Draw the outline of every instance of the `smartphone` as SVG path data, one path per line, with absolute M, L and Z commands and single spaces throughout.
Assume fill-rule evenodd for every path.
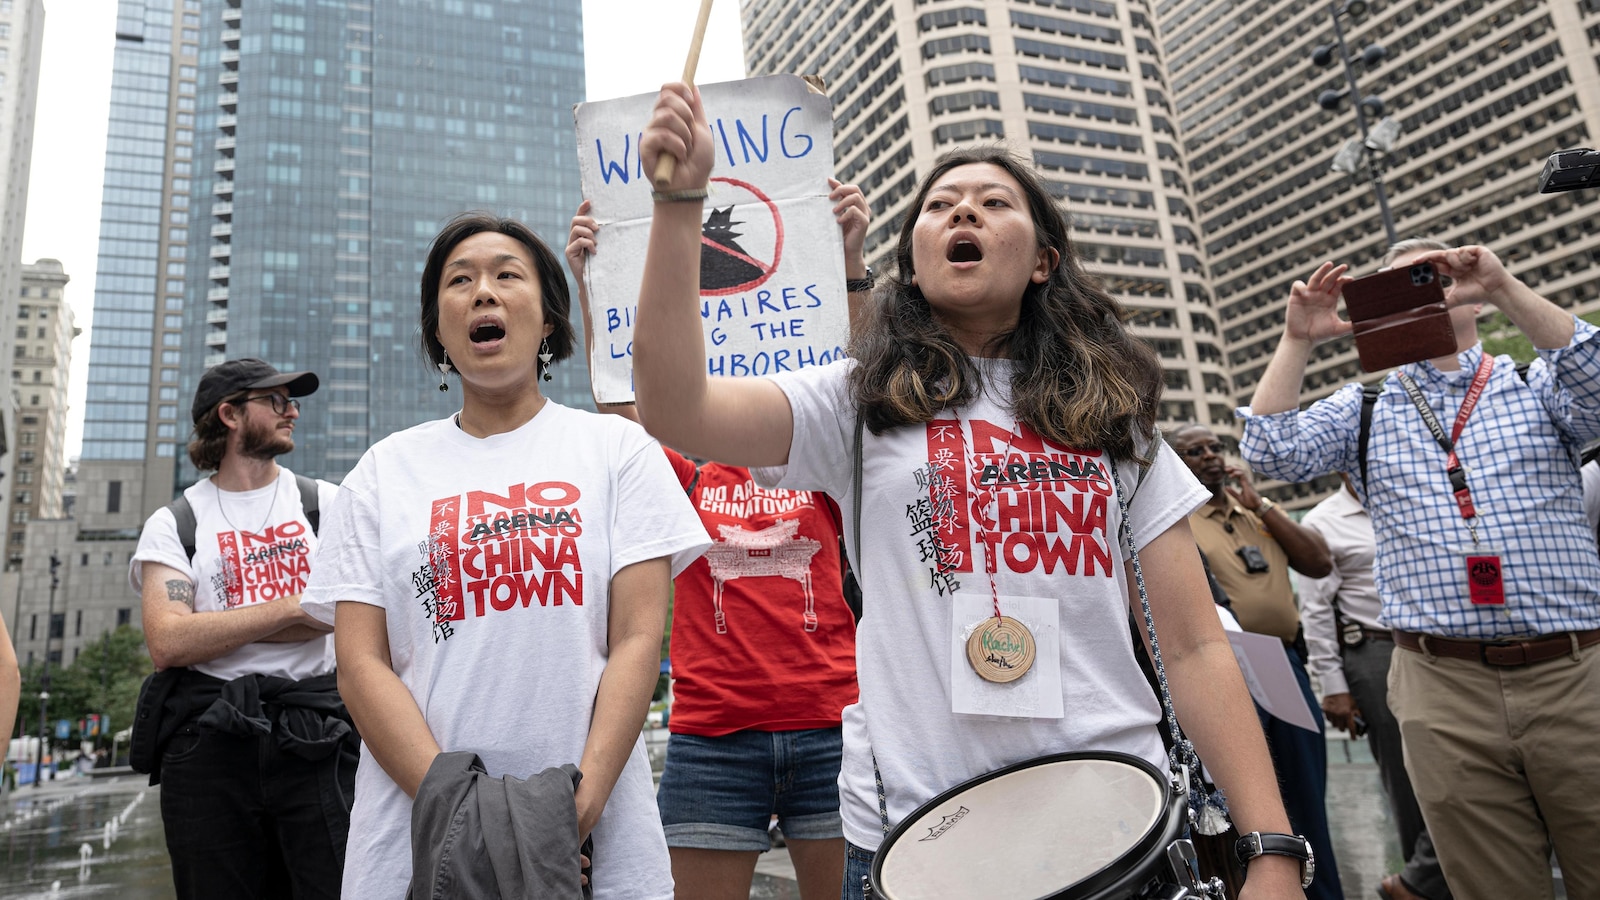
M 1353 328 L 1360 364 L 1369 373 L 1405 364 L 1455 354 L 1458 348 L 1453 324 L 1446 304 L 1441 277 L 1430 263 L 1418 263 L 1384 271 L 1351 281 L 1342 289 L 1346 307 Z

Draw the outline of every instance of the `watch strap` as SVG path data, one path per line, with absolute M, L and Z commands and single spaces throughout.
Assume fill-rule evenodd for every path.
M 859 279 L 847 279 L 846 286 L 849 293 L 865 292 L 869 292 L 873 289 L 875 281 L 875 276 L 870 266 L 866 266 L 866 277 Z
M 1252 832 L 1243 836 L 1235 845 L 1235 855 L 1241 865 L 1247 865 L 1249 861 L 1263 855 L 1279 855 L 1291 857 L 1301 861 L 1302 889 L 1310 886 L 1315 872 L 1314 854 L 1308 841 L 1302 836 L 1277 833 Z

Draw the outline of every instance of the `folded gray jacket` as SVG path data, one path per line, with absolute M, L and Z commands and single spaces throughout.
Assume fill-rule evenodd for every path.
M 592 840 L 579 845 L 574 792 L 583 775 L 573 764 L 549 768 L 528 779 L 488 776 L 477 754 L 464 751 L 441 752 L 432 763 L 413 801 L 411 824 L 413 870 L 406 900 L 568 900 L 592 897 L 590 886 L 580 886 L 580 853 L 592 853 Z

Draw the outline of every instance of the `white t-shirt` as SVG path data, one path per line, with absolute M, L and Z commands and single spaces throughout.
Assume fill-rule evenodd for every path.
M 185 554 L 172 513 L 165 506 L 150 515 L 130 564 L 129 580 L 136 593 L 142 590 L 142 564 L 149 560 L 187 574 L 195 586 L 195 611 L 203 613 L 236 609 L 304 592 L 318 538 L 305 518 L 294 474 L 280 465 L 278 478 L 273 484 L 248 492 L 221 491 L 210 478 L 202 479 L 183 491 L 196 518 L 195 555 L 192 564 Z M 303 642 L 280 643 L 256 642 L 244 645 L 233 652 L 190 668 L 226 681 L 251 673 L 299 680 L 334 671 L 334 649 L 331 635 Z M 319 509 L 326 510 L 336 494 L 337 485 L 318 481 Z
M 607 661 L 609 585 L 615 573 L 633 563 L 669 556 L 674 577 L 707 548 L 710 540 L 658 444 L 632 422 L 549 404 L 516 431 L 478 440 L 447 419 L 426 423 L 388 437 L 367 451 L 322 519 L 323 547 L 303 606 L 330 622 L 337 602 L 361 602 L 385 608 L 392 668 L 411 692 L 441 749 L 477 752 L 490 775 L 527 777 L 549 767 L 579 762 L 590 725 L 597 686 Z M 593 880 L 596 898 L 671 898 L 674 887 L 642 736 L 636 743 L 594 832 Z M 411 802 L 362 745 L 342 890 L 344 898 L 394 900 L 404 895 L 411 876 Z
M 1166 767 L 1158 730 L 1159 705 L 1134 659 L 1118 530 L 1120 514 L 1103 453 L 1059 448 L 1020 425 L 1005 405 L 988 395 L 923 425 L 898 428 L 879 437 L 863 430 L 860 560 L 853 560 L 863 588 L 864 610 L 856 637 L 861 702 L 845 709 L 841 804 L 846 838 L 864 849 L 877 848 L 883 835 L 872 758 L 881 770 L 891 826 L 932 797 L 967 779 L 1019 761 L 1052 753 L 1121 751 Z M 951 656 L 954 595 L 970 593 L 991 601 L 986 552 L 973 511 L 987 508 L 999 527 L 995 591 L 1001 596 L 1059 598 L 1060 667 L 1064 714 L 1062 718 L 1020 718 L 953 713 Z M 850 552 L 855 548 L 852 487 L 854 412 L 846 381 L 852 361 L 776 376 L 794 411 L 794 433 L 787 467 L 756 470 L 757 480 L 790 488 L 828 491 L 842 507 Z M 1162 444 L 1136 490 L 1137 468 L 1132 462 L 1117 466 L 1123 483 L 1132 493 L 1133 540 L 1141 547 L 1210 498 L 1171 449 Z M 933 475 L 941 474 L 967 489 L 939 511 L 931 500 Z M 978 361 L 991 390 L 1009 393 L 1009 362 Z M 974 466 L 994 488 L 992 500 L 971 482 Z M 956 569 L 940 573 L 939 553 Z M 1041 653 L 1034 667 L 1051 664 Z

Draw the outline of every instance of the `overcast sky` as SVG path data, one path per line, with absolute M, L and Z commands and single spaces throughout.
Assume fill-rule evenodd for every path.
M 28 211 L 22 251 L 24 263 L 50 257 L 60 260 L 71 280 L 65 292 L 84 334 L 73 343 L 66 453 L 76 455 L 80 450 L 92 311 L 106 127 L 108 113 L 116 0 L 45 0 L 47 14 L 32 161 Z M 700 0 L 583 0 L 587 99 L 606 99 L 647 92 L 681 76 Z M 736 80 L 744 76 L 738 0 L 722 0 L 714 6 L 696 77 L 702 83 Z

